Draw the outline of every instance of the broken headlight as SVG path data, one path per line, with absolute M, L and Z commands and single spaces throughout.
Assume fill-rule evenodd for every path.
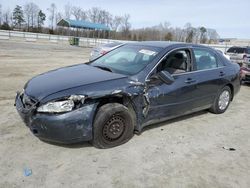
M 51 102 L 50 102 L 39 107 L 38 106 L 37 112 L 57 113 L 68 112 L 73 110 L 73 108 L 78 106 L 79 108 L 79 104 L 83 104 L 85 100 L 85 96 L 83 95 L 72 95 L 66 100 Z
M 42 112 L 55 113 L 68 112 L 72 110 L 74 106 L 74 101 L 72 100 L 66 100 L 64 101 L 50 102 L 46 104 L 39 107 L 38 106 L 37 112 Z

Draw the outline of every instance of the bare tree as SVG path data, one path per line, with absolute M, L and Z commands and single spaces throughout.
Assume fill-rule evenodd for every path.
M 53 2 L 50 6 L 50 8 L 48 8 L 48 10 L 50 13 L 49 19 L 51 23 L 51 28 L 53 32 L 54 29 L 54 25 L 55 21 L 54 23 L 55 19 L 56 11 L 56 6 Z
M 2 5 L 0 3 L 0 26 L 2 23 Z
M 213 43 L 217 43 L 219 35 L 216 31 L 216 30 L 203 27 L 198 27 L 196 28 L 191 25 L 191 23 L 187 23 L 183 28 L 179 27 L 170 27 L 170 24 L 163 24 L 161 23 L 158 25 L 146 28 L 138 29 L 131 30 L 131 35 L 133 39 L 136 39 L 140 41 L 145 40 L 170 40 L 193 43 L 207 43 L 205 42 Z
M 11 26 L 11 21 L 12 19 L 11 14 L 9 9 L 7 9 L 7 10 L 3 12 L 1 16 L 2 16 L 2 20 L 1 29 L 6 30 L 10 30 L 11 29 L 10 24 Z
M 129 34 L 130 33 L 131 23 L 129 22 L 130 16 L 129 14 L 125 14 L 122 18 L 121 24 L 121 28 L 123 35 L 127 38 Z
M 55 18 L 57 24 L 60 20 L 64 19 L 63 18 L 63 14 L 61 12 L 57 12 Z
M 31 8 L 30 3 L 26 3 L 24 6 L 24 10 L 25 18 L 27 25 L 28 32 L 30 30 L 30 26 L 31 14 Z
M 206 42 L 213 43 L 217 42 L 219 36 L 216 30 L 203 27 L 199 27 L 195 28 L 189 22 L 183 27 L 171 27 L 169 22 L 164 22 L 154 26 L 145 28 L 131 30 L 130 15 L 126 14 L 123 16 L 114 16 L 109 12 L 103 9 L 97 7 L 93 7 L 87 11 L 78 6 L 73 6 L 68 2 L 64 7 L 64 12 L 62 13 L 56 11 L 56 6 L 53 2 L 48 9 L 50 15 L 49 17 L 51 30 L 53 31 L 55 24 L 64 18 L 68 19 L 73 18 L 77 20 L 87 20 L 96 23 L 101 23 L 106 25 L 112 29 L 111 36 L 112 34 L 114 38 L 134 40 L 170 40 L 200 43 L 204 43 Z M 47 16 L 39 9 L 37 5 L 31 2 L 31 3 L 25 3 L 24 10 L 25 19 L 29 32 L 30 28 L 34 28 L 37 24 L 38 30 L 42 31 L 42 26 Z M 0 25 L 5 23 L 6 29 L 10 29 L 9 24 L 11 24 L 12 18 L 9 10 L 3 12 L 1 4 L 0 5 Z M 15 15 L 16 17 L 13 16 L 15 23 L 20 25 L 21 21 L 21 13 Z M 101 37 L 105 36 L 105 32 L 95 32 L 94 30 L 93 35 L 97 36 L 101 35 Z M 60 31 L 64 32 L 63 27 Z M 55 32 L 59 32 L 58 28 Z M 78 29 L 76 32 L 78 33 Z
M 12 17 L 12 15 L 10 9 L 8 9 L 2 13 L 2 18 L 3 18 L 2 22 L 7 24 L 10 25 L 11 25 Z
M 111 16 L 109 25 L 112 31 L 111 32 L 111 36 L 112 34 L 113 38 L 116 38 L 116 34 L 120 25 L 121 25 L 121 20 L 123 19 L 119 16 L 115 16 L 114 18 L 111 14 L 112 18 Z M 137 39 L 136 33 L 133 37 L 133 41 L 135 39 Z
M 110 13 L 104 10 L 100 10 L 99 12 L 98 19 L 97 23 L 98 21 L 98 23 L 107 24 L 108 26 Z
M 105 11 L 104 18 L 104 22 L 107 26 L 111 26 L 112 18 L 113 20 L 113 15 L 111 14 L 107 11 Z
M 119 27 L 120 26 L 122 21 L 122 17 L 118 16 L 115 16 L 111 22 L 111 29 L 117 32 Z
M 200 42 L 200 29 L 199 28 L 195 28 L 194 42 L 196 43 L 196 44 Z
M 88 15 L 86 11 L 83 10 L 81 11 L 80 20 L 88 20 Z
M 24 6 L 24 12 L 26 19 L 28 30 L 29 32 L 30 28 L 30 27 L 34 28 L 36 23 L 38 22 L 36 22 L 38 15 L 38 14 L 40 10 L 39 8 L 35 3 L 31 2 L 30 3 L 26 3 Z
M 100 9 L 96 7 L 91 8 L 88 12 L 88 16 L 90 21 L 95 23 L 98 22 L 99 15 L 100 13 Z
M 168 30 L 169 26 L 170 28 L 171 23 L 166 21 L 165 21 L 163 25 L 164 25 L 164 29 L 167 30 Z
M 36 21 L 35 23 L 37 17 L 38 17 L 39 10 L 40 10 L 38 6 L 36 4 L 32 3 L 31 4 L 31 24 L 32 28 L 36 26 L 35 25 Z
M 207 31 L 208 43 L 216 43 L 218 40 L 219 36 L 216 30 L 214 29 L 207 28 Z
M 64 7 L 64 16 L 66 19 L 70 19 L 70 18 L 72 14 L 72 7 L 70 3 L 67 3 Z
M 90 9 L 86 14 L 86 16 L 89 20 L 90 21 L 94 23 L 101 23 L 111 27 L 113 27 L 114 24 L 111 22 L 113 22 L 113 18 L 112 14 L 111 14 L 107 11 L 103 9 L 97 8 L 99 7 L 94 7 Z
M 76 20 L 80 20 L 80 19 L 82 15 L 82 11 L 81 7 L 73 6 L 71 10 L 72 15 L 74 16 Z
M 194 35 L 195 35 L 194 29 L 191 24 L 192 23 L 186 23 L 184 27 L 184 41 L 190 43 L 192 43 L 194 39 Z

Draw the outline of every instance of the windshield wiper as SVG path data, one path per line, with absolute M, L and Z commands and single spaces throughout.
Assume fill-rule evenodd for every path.
M 110 70 L 110 68 L 98 65 L 93 66 L 101 69 L 104 70 L 111 72 L 113 72 L 111 68 Z

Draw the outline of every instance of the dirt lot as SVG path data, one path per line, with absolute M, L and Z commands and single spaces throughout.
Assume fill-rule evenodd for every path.
M 70 146 L 52 145 L 39 140 L 24 126 L 13 105 L 16 90 L 21 90 L 26 81 L 35 75 L 58 67 L 85 62 L 89 56 L 90 49 L 52 44 L 42 44 L 26 42 L 0 41 L 0 113 L 0 187 L 101 187 L 221 187 L 250 187 L 250 126 L 249 122 L 250 106 L 250 86 L 242 86 L 241 91 L 235 98 L 227 112 L 221 115 L 215 115 L 205 111 L 156 125 L 146 130 L 139 136 L 134 136 L 132 140 L 122 146 L 105 150 L 99 150 L 86 143 Z M 32 169 L 32 173 L 29 177 L 24 175 L 24 168 Z M 237 150 L 229 152 L 222 147 L 231 147 Z

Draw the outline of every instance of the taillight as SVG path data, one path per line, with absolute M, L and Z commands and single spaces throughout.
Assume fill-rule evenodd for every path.
M 107 53 L 109 51 L 102 50 L 101 53 L 103 55 Z

